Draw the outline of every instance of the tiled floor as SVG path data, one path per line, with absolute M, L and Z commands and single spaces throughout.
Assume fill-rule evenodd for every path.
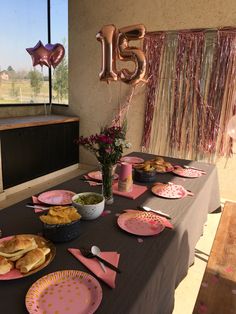
M 197 297 L 201 282 L 205 269 L 212 245 L 217 228 L 221 215 L 221 213 L 213 213 L 208 215 L 208 219 L 206 224 L 205 224 L 203 236 L 199 240 L 195 250 L 195 261 L 194 265 L 189 268 L 188 274 L 184 280 L 180 284 L 177 288 L 175 294 L 175 306 L 173 314 L 191 314 L 193 310 L 195 302 Z

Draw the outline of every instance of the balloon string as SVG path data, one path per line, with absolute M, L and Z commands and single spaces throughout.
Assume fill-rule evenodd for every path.
M 120 106 L 120 109 L 117 115 L 116 115 L 112 121 L 111 126 L 121 126 L 124 122 L 127 116 L 131 102 L 132 99 L 135 91 L 136 85 L 133 85 L 131 89 L 128 96 L 127 97 L 123 105 Z
M 110 84 L 108 84 L 108 94 L 109 98 L 108 96 L 108 102 L 109 106 L 111 106 L 112 100 L 112 93 Z
M 121 83 L 119 80 L 119 87 L 118 98 L 118 102 L 119 114 L 121 111 L 121 91 L 122 90 L 121 86 L 122 88 Z M 119 118 L 119 126 L 121 126 L 121 122 Z
M 53 85 L 54 74 L 54 70 L 51 68 L 52 77 L 51 78 L 51 94 L 52 92 L 53 88 L 52 84 Z M 52 112 L 52 94 L 50 99 L 49 106 L 49 114 L 53 113 Z
M 47 105 L 45 100 L 45 96 L 44 98 L 44 113 L 47 117 Z M 42 87 L 44 83 L 43 72 L 43 67 L 41 64 L 41 69 L 42 83 Z

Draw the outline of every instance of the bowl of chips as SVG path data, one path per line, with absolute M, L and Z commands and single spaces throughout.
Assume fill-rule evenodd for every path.
M 44 237 L 54 242 L 64 242 L 69 241 L 78 237 L 80 233 L 80 229 L 79 225 L 81 216 L 78 212 L 77 209 L 71 206 L 51 206 L 46 214 L 39 217 L 43 224 L 43 233 Z
M 72 203 L 74 207 L 76 207 L 79 213 L 82 217 L 82 219 L 88 220 L 92 220 L 98 218 L 102 213 L 104 209 L 105 205 L 105 200 L 102 194 L 91 192 L 84 192 L 74 195 L 72 198 Z

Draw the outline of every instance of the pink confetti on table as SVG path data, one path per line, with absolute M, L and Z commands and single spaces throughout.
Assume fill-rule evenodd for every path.
M 212 283 L 217 284 L 219 281 L 219 275 L 217 274 L 215 275 L 213 275 L 212 278 Z
M 143 243 L 145 241 L 141 238 L 137 238 L 138 243 Z
M 109 214 L 111 214 L 111 210 L 104 210 L 102 214 L 101 215 L 101 216 L 105 216 Z
M 206 282 L 202 282 L 202 287 L 207 288 L 208 287 L 208 283 Z
M 229 273 L 232 272 L 233 272 L 233 268 L 230 266 L 226 268 L 225 271 Z
M 202 313 L 206 313 L 207 309 L 207 307 L 202 301 L 199 306 L 198 311 L 199 314 Z

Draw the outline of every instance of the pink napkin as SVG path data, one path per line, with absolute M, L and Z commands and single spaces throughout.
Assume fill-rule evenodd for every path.
M 133 190 L 130 192 L 122 192 L 118 190 L 118 183 L 115 183 L 113 186 L 113 193 L 118 195 L 126 197 L 131 199 L 135 199 L 137 198 L 145 192 L 148 188 L 145 186 L 137 185 L 133 184 Z
M 85 257 L 81 254 L 79 249 L 71 248 L 69 248 L 68 251 L 83 264 L 92 272 L 99 278 L 102 280 L 112 288 L 115 288 L 115 283 L 116 275 L 117 273 L 113 270 L 106 266 L 106 272 L 103 271 L 100 264 L 99 263 L 96 259 L 97 258 L 87 258 Z M 100 257 L 117 267 L 119 262 L 120 255 L 116 252 L 101 252 Z
M 86 179 L 86 183 L 87 183 L 91 186 L 95 186 L 103 184 L 101 183 L 103 182 L 98 182 L 92 181 L 90 177 L 87 175 L 82 176 Z
M 166 227 L 172 229 L 174 229 L 174 227 L 170 221 L 166 218 L 162 216 L 158 215 L 159 218 L 165 226 Z
M 38 200 L 37 196 L 32 196 L 32 200 L 33 204 L 38 205 L 36 204 L 40 205 L 44 206 L 42 205 L 46 205 L 44 204 Z M 37 213 L 45 211 L 45 209 L 36 208 L 35 207 L 34 212 Z M 48 210 L 47 208 L 46 210 Z

